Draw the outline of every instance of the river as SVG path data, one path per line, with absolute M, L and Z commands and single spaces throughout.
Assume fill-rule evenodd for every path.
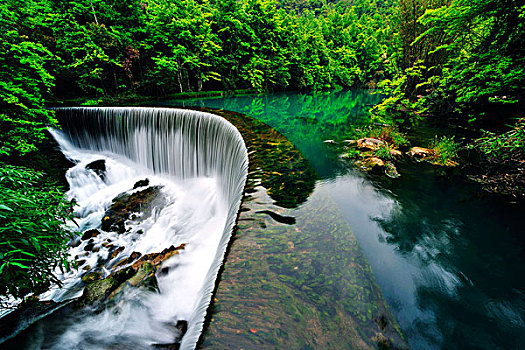
M 525 208 L 481 193 L 479 187 L 465 181 L 461 176 L 444 174 L 443 170 L 427 164 L 416 164 L 405 158 L 399 165 L 400 179 L 393 179 L 363 173 L 349 161 L 341 159 L 337 148 L 322 141 L 330 139 L 340 141 L 351 137 L 356 126 L 368 119 L 370 106 L 378 102 L 380 97 L 365 91 L 340 91 L 319 93 L 282 93 L 187 100 L 159 101 L 155 105 L 216 108 L 247 114 L 269 125 L 281 133 L 299 149 L 315 170 L 315 188 L 309 196 L 328 195 L 335 201 L 354 233 L 373 270 L 376 279 L 411 348 L 420 349 L 519 348 L 525 345 L 525 238 L 521 220 Z M 413 139 L 424 140 L 424 135 L 445 134 L 451 131 L 428 126 L 414 132 Z M 227 265 L 222 280 L 230 278 Z M 209 332 L 213 334 L 213 320 Z

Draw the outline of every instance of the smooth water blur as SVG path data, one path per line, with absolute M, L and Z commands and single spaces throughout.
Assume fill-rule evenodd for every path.
M 351 163 L 340 159 L 336 147 L 322 142 L 328 139 L 343 140 L 351 137 L 354 126 L 368 117 L 369 105 L 377 102 L 380 98 L 365 91 L 343 91 L 317 94 L 286 93 L 178 101 L 162 101 L 166 105 L 212 107 L 240 112 L 253 116 L 275 128 L 295 144 L 308 159 L 323 179 L 317 183 L 315 190 L 330 194 L 337 203 L 356 235 L 389 304 L 412 348 L 417 349 L 494 349 L 499 348 L 512 349 L 525 347 L 525 233 L 520 219 L 525 211 L 522 205 L 507 203 L 493 197 L 482 196 L 477 186 L 463 181 L 461 177 L 447 176 L 442 171 L 427 164 L 415 164 L 407 160 L 400 162 L 398 171 L 403 175 L 396 180 L 364 174 L 353 167 Z M 443 133 L 447 130 L 427 130 L 424 134 Z
M 294 92 L 238 96 L 234 97 L 167 101 L 156 102 L 155 105 L 197 106 L 214 108 L 237 112 L 252 116 L 274 128 L 285 136 L 306 156 L 321 178 L 330 178 L 342 170 L 337 154 L 330 151 L 331 147 L 322 141 L 351 137 L 356 126 L 369 120 L 369 109 L 381 100 L 380 95 L 365 91 L 339 91 L 337 92 L 298 93 Z

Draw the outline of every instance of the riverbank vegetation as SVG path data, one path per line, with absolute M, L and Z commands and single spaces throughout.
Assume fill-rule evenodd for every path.
M 375 121 L 395 127 L 415 124 L 429 117 L 468 127 L 480 138 L 471 146 L 483 155 L 485 160 L 474 177 L 497 192 L 499 180 L 504 179 L 509 188 L 524 188 L 524 146 L 523 119 L 517 122 L 511 118 L 523 118 L 523 87 L 525 83 L 525 3 L 512 0 L 340 0 L 132 0 L 123 2 L 111 0 L 28 0 L 23 2 L 7 0 L 0 5 L 0 161 L 2 165 L 2 184 L 12 189 L 11 199 L 32 196 L 24 186 L 12 186 L 4 175 L 20 173 L 25 182 L 42 175 L 21 167 L 12 168 L 8 164 L 22 164 L 46 142 L 45 127 L 57 125 L 51 110 L 45 108 L 68 100 L 76 100 L 79 104 L 138 99 L 142 96 L 164 96 L 175 93 L 187 96 L 206 91 L 234 91 L 322 90 L 346 88 L 381 88 L 386 97 L 373 111 Z M 2 250 L 2 281 L 27 276 L 29 285 L 52 280 L 50 270 L 42 270 L 43 275 L 23 275 L 32 263 L 48 263 L 41 250 L 23 250 L 10 239 L 28 230 L 29 237 L 47 237 L 34 225 L 15 230 L 9 223 L 28 220 L 26 213 L 6 204 L 3 209 L 1 246 L 18 251 L 16 256 Z M 56 217 L 65 214 L 43 198 L 40 209 L 45 211 L 41 224 L 53 224 L 46 229 L 63 237 Z M 50 200 L 65 206 L 54 187 L 38 187 L 39 191 L 50 193 Z M 1 294 L 22 295 L 27 288 L 8 287 Z M 377 151 L 391 156 L 395 139 Z M 453 147 L 441 139 L 443 146 L 440 158 Z M 483 178 L 483 171 L 493 174 L 489 179 Z M 510 191 L 514 196 L 524 191 Z M 57 262 L 64 257 L 56 253 Z

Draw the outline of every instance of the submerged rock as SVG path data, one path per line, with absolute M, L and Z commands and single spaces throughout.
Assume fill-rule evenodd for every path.
M 136 213 L 143 213 L 142 218 L 147 217 L 151 214 L 151 210 L 154 205 L 161 204 L 160 195 L 161 186 L 152 186 L 140 191 L 135 192 L 131 194 L 126 193 L 122 193 L 115 197 L 111 206 L 104 214 L 101 227 L 106 232 L 114 231 L 122 234 L 122 233 L 126 232 L 125 223 L 128 220 Z
M 105 160 L 101 159 L 92 162 L 86 165 L 85 168 L 93 171 L 103 180 L 105 179 L 106 171 L 106 167 Z

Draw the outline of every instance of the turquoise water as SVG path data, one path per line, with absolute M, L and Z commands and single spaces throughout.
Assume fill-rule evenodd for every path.
M 347 161 L 339 159 L 337 148 L 322 141 L 329 139 L 341 140 L 351 137 L 355 126 L 367 119 L 369 106 L 379 101 L 379 96 L 363 91 L 343 91 L 315 94 L 285 93 L 177 101 L 162 101 L 163 105 L 213 107 L 249 114 L 268 124 L 286 136 L 308 159 L 320 176 L 315 189 L 332 196 L 355 233 L 389 304 L 413 349 L 516 349 L 525 347 L 525 234 L 521 220 L 525 208 L 483 195 L 475 185 L 465 182 L 460 176 L 444 175 L 442 170 L 427 164 L 415 164 L 408 160 L 401 161 L 398 171 L 403 175 L 396 180 L 364 174 Z M 448 131 L 428 129 L 423 134 L 444 133 Z
M 201 99 L 174 101 L 162 101 L 160 104 L 182 106 L 197 106 L 215 108 L 238 112 L 252 116 L 269 125 L 287 137 L 309 160 L 321 178 L 331 178 L 336 174 L 340 173 L 341 169 L 337 154 L 331 151 L 331 147 L 323 143 L 324 140 L 346 138 L 351 136 L 356 125 L 366 122 L 369 117 L 369 109 L 381 99 L 379 95 L 360 91 L 342 91 L 338 92 L 321 92 L 308 94 L 294 93 L 281 93 L 238 96 L 234 97 Z

